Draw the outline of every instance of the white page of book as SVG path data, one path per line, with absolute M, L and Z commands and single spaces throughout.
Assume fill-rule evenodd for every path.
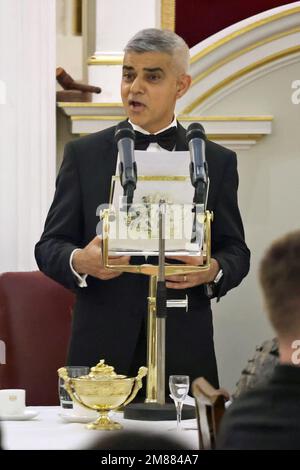
M 190 155 L 188 151 L 171 152 L 167 151 L 152 152 L 142 151 L 135 151 L 135 158 L 137 166 L 138 179 L 130 214 L 132 215 L 129 222 L 126 210 L 120 210 L 123 206 L 122 200 L 123 194 L 123 189 L 120 183 L 118 164 L 115 177 L 113 177 L 112 204 L 115 215 L 115 220 L 110 222 L 109 255 L 141 255 L 146 256 L 158 254 L 159 238 L 158 222 L 159 218 L 159 205 L 161 201 L 165 201 L 165 247 L 166 255 L 197 255 L 201 254 L 203 230 L 201 225 L 197 231 L 198 237 L 198 243 L 191 243 L 191 238 L 194 219 L 194 210 L 193 206 L 194 188 L 191 183 L 189 172 Z M 203 211 L 201 206 L 198 210 Z

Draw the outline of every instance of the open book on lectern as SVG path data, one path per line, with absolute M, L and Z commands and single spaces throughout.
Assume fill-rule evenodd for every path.
M 124 204 L 123 191 L 118 173 L 118 162 L 116 173 L 112 178 L 110 201 L 111 214 L 109 232 L 109 255 L 126 255 L 157 256 L 159 249 L 159 205 L 164 202 L 165 214 L 165 256 L 185 255 L 198 256 L 202 253 L 203 231 L 203 224 L 197 222 L 196 240 L 193 236 L 193 232 L 195 217 L 195 210 L 197 210 L 197 221 L 201 220 L 201 214 L 203 215 L 204 207 L 197 205 L 196 209 L 193 204 L 194 188 L 191 183 L 189 172 L 190 155 L 188 151 L 171 152 L 167 151 L 150 152 L 146 151 L 135 151 L 135 159 L 137 166 L 138 179 L 132 204 L 128 213 Z

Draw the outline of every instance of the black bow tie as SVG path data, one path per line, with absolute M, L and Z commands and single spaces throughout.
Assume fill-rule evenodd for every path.
M 160 133 L 156 134 L 146 134 L 136 131 L 135 132 L 136 139 L 135 146 L 136 150 L 146 150 L 150 143 L 158 143 L 159 146 L 167 150 L 172 151 L 176 144 L 177 128 L 178 127 L 174 126 Z

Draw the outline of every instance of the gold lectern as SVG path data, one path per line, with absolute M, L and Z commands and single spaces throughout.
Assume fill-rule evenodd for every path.
M 173 265 L 166 263 L 161 258 L 159 265 L 144 264 L 140 265 L 109 265 L 109 258 L 110 209 L 104 209 L 101 214 L 103 225 L 102 231 L 103 235 L 102 249 L 103 263 L 106 268 L 110 270 L 149 275 L 150 277 L 149 286 L 148 309 L 147 365 L 148 369 L 147 380 L 146 399 L 144 404 L 137 404 L 137 411 L 132 414 L 130 410 L 135 404 L 125 408 L 125 417 L 130 419 L 157 420 L 162 420 L 175 419 L 175 408 L 173 404 L 165 404 L 165 322 L 160 320 L 157 316 L 157 285 L 163 262 L 163 274 L 166 276 L 191 273 L 208 270 L 210 268 L 211 250 L 211 222 L 213 218 L 213 214 L 208 211 L 202 212 L 196 216 L 198 218 L 197 222 L 203 225 L 203 244 L 202 248 L 203 264 L 199 266 L 189 265 Z M 167 307 L 185 307 L 187 310 L 187 299 L 185 300 L 166 300 Z M 183 419 L 192 418 L 195 416 L 195 412 L 194 407 L 190 407 L 189 413 L 183 413 Z M 164 236 L 160 236 L 160 242 L 164 240 Z

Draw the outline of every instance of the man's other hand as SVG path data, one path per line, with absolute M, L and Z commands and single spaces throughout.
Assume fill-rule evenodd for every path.
M 209 270 L 192 273 L 183 274 L 170 276 L 166 276 L 166 287 L 173 289 L 185 289 L 195 287 L 195 286 L 212 282 L 215 278 L 220 269 L 218 261 L 211 257 L 211 265 Z M 185 256 L 171 257 L 171 256 L 167 259 L 175 259 L 180 261 L 186 264 L 192 265 L 199 266 L 203 264 L 203 260 L 201 256 Z

